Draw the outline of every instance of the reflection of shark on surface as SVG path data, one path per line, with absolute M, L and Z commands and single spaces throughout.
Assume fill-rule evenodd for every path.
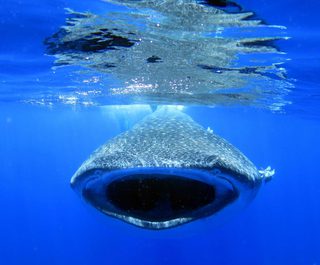
M 69 14 L 66 24 L 56 34 L 46 39 L 47 53 L 56 56 L 56 66 L 75 65 L 84 67 L 89 74 L 98 73 L 103 77 L 110 75 L 120 82 L 112 86 L 102 83 L 104 96 L 127 99 L 144 104 L 177 104 L 224 105 L 241 104 L 275 108 L 281 106 L 285 103 L 282 96 L 286 94 L 291 86 L 286 80 L 286 71 L 281 65 L 287 58 L 273 45 L 275 40 L 286 38 L 285 27 L 268 25 L 255 18 L 253 12 L 243 12 L 236 8 L 234 12 L 228 12 L 230 5 L 237 6 L 231 1 L 164 0 L 109 0 L 105 1 L 126 7 L 125 11 L 114 11 L 103 14 L 85 13 L 68 10 Z M 98 98 L 102 93 L 96 93 Z
M 254 197 L 263 180 L 264 175 L 259 173 L 255 166 L 237 149 L 225 140 L 202 127 L 183 112 L 172 107 L 161 107 L 146 117 L 131 129 L 115 137 L 100 147 L 84 162 L 71 179 L 71 185 L 85 200 L 104 213 L 140 227 L 152 229 L 162 229 L 177 226 L 201 218 L 231 212 L 244 206 Z

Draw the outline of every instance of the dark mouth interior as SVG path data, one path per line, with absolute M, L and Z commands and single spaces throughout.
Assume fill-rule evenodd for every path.
M 228 181 L 221 179 L 217 179 L 211 184 L 185 176 L 181 176 L 172 174 L 146 174 L 141 173 L 137 174 L 124 176 L 117 178 L 110 182 L 103 177 L 94 178 L 86 184 L 82 192 L 83 197 L 96 208 L 106 213 L 126 221 L 135 225 L 157 229 L 166 228 L 170 227 L 214 214 L 236 199 L 238 194 L 234 187 Z M 176 222 L 169 222 L 173 220 L 180 220 Z M 159 224 L 166 222 L 164 226 Z M 137 220 L 145 221 L 142 223 Z M 133 217 L 133 220 L 127 217 Z
M 158 222 L 170 220 L 183 217 L 189 217 L 191 213 L 205 206 L 210 204 L 215 200 L 216 194 L 215 187 L 203 182 L 191 179 L 168 175 L 142 175 L 144 174 L 128 178 L 115 180 L 107 186 L 106 193 L 107 198 L 117 209 L 126 214 L 137 218 L 149 221 Z

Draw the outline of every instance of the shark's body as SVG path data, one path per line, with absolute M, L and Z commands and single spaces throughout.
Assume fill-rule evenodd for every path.
M 71 179 L 71 185 L 90 203 L 104 213 L 140 227 L 155 229 L 169 228 L 201 218 L 217 214 L 233 206 L 237 205 L 242 207 L 254 197 L 261 183 L 262 178 L 254 165 L 237 149 L 225 140 L 200 126 L 186 114 L 178 110 L 170 108 L 160 108 L 129 130 L 110 140 L 99 148 L 84 162 Z

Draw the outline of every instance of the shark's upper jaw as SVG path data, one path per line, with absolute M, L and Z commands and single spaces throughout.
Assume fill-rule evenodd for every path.
M 238 196 L 237 190 L 228 180 L 218 177 L 214 173 L 201 170 L 187 170 L 171 168 L 172 169 L 147 168 L 149 169 L 123 170 L 112 172 L 105 172 L 98 170 L 92 174 L 97 176 L 92 178 L 82 187 L 82 195 L 88 202 L 98 209 L 106 214 L 120 219 L 137 226 L 150 229 L 161 229 L 173 227 L 201 218 L 209 216 L 219 211 L 234 201 Z

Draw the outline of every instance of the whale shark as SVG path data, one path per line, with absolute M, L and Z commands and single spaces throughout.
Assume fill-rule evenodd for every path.
M 142 228 L 157 230 L 175 227 L 184 224 L 200 219 L 220 215 L 232 208 L 242 209 L 246 205 L 254 198 L 263 180 L 263 176 L 249 159 L 235 147 L 224 139 L 217 135 L 210 129 L 206 129 L 196 122 L 187 114 L 179 109 L 167 107 L 158 107 L 154 112 L 148 115 L 128 130 L 109 140 L 101 146 L 80 166 L 71 179 L 71 186 L 84 200 L 105 214 Z

